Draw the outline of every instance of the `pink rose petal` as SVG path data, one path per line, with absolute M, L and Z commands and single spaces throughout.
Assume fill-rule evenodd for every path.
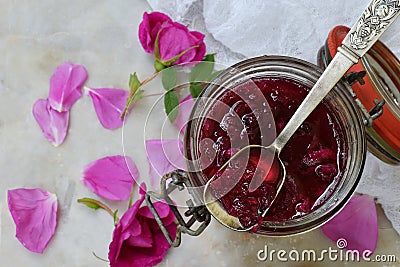
M 173 22 L 165 26 L 164 25 L 159 37 L 159 50 L 160 56 L 162 61 L 166 61 L 171 59 L 188 49 L 192 47 L 195 47 L 189 50 L 173 63 L 174 65 L 192 62 L 202 61 L 206 51 L 206 47 L 204 43 L 204 34 L 197 32 L 190 32 L 186 26 L 176 22 Z
M 73 104 L 82 96 L 82 92 L 81 88 L 87 79 L 87 71 L 83 66 L 79 65 L 75 65 L 71 63 L 67 62 L 60 65 L 55 71 L 51 78 L 50 83 L 49 98 L 48 96 L 49 102 L 52 108 L 60 112 L 63 111 L 69 111 Z
M 123 119 L 120 118 L 122 112 L 125 106 L 129 93 L 128 91 L 122 89 L 102 88 L 93 88 L 88 91 L 89 95 L 92 99 L 95 110 L 98 118 L 100 122 L 104 128 L 113 130 L 118 128 L 123 125 Z
M 147 156 L 149 164 L 149 173 L 151 186 L 155 189 L 158 189 L 161 177 L 166 174 L 174 170 L 179 169 L 186 170 L 186 167 L 183 152 L 183 144 L 181 140 L 177 139 L 166 139 L 164 140 L 146 140 L 146 146 Z
M 130 157 L 122 156 L 112 156 L 103 158 L 91 163 L 85 167 L 82 182 L 91 191 L 104 198 L 112 200 L 125 200 L 129 198 L 132 187 L 134 183 L 139 176 L 139 173 L 136 165 Z
M 185 130 L 186 126 L 195 101 L 190 94 L 189 95 L 180 101 L 178 108 L 178 114 L 174 122 L 173 123 L 178 129 L 183 134 Z
M 55 232 L 57 221 L 57 196 L 51 193 L 40 189 L 22 189 L 8 190 L 8 206 L 16 226 L 16 238 L 30 251 L 42 254 L 53 236 Z
M 203 33 L 196 31 L 190 31 L 192 38 L 195 39 L 195 45 L 198 45 L 198 48 L 196 48 L 196 53 L 194 57 L 192 58 L 191 62 L 198 62 L 202 61 L 206 53 L 206 46 L 203 40 L 204 40 L 205 36 Z M 181 59 L 182 62 L 184 62 L 184 59 Z M 176 64 L 180 63 L 179 60 Z
M 143 15 L 143 19 L 139 26 L 139 31 L 138 33 L 139 39 L 145 51 L 152 54 L 154 50 L 154 45 L 157 34 L 162 25 L 173 21 L 166 15 L 160 12 L 153 12 L 149 14 L 146 11 Z
M 346 249 L 351 250 L 358 250 L 361 256 L 365 250 L 369 250 L 372 252 L 375 250 L 378 236 L 378 228 L 376 208 L 375 203 L 373 198 L 367 195 L 361 195 L 357 196 L 353 196 L 346 206 L 332 219 L 324 225 L 322 227 L 323 233 L 334 242 L 338 242 L 339 239 L 345 239 L 347 243 Z
M 140 198 L 134 203 L 132 205 L 124 214 L 121 219 L 120 222 L 121 226 L 124 228 L 128 227 L 131 223 L 132 224 L 139 209 L 144 201 L 145 197 L 145 190 L 144 193 L 141 189 L 139 190 L 140 194 Z M 131 234 L 139 234 L 141 231 L 140 227 L 137 229 L 130 229 L 135 231 Z M 125 217 L 125 218 L 130 218 L 126 220 L 121 220 Z
M 136 217 L 136 215 L 145 198 L 143 194 L 140 199 L 135 202 L 123 215 L 120 220 L 113 233 L 113 240 L 109 246 L 109 253 L 108 257 L 110 261 L 110 266 L 121 267 L 119 266 L 124 266 L 120 261 L 119 265 L 115 265 L 112 263 L 117 261 L 121 253 L 122 246 L 125 240 L 127 240 L 132 236 L 139 236 L 142 232 L 142 228 Z M 137 227 L 130 227 L 131 224 Z
M 54 109 L 50 106 L 48 100 L 40 99 L 35 102 L 32 111 L 34 117 L 41 129 L 46 138 L 55 146 L 62 144 L 66 136 L 69 124 L 69 111 L 59 112 Z
M 174 214 L 171 211 L 171 210 L 170 206 L 166 203 L 162 201 L 158 201 L 158 202 L 153 203 L 154 206 L 158 213 L 158 214 L 165 224 L 169 224 L 174 222 L 175 218 Z M 150 210 L 147 206 L 143 206 L 138 212 L 139 215 L 150 219 L 154 219 L 154 217 Z M 156 223 L 155 220 L 154 223 Z

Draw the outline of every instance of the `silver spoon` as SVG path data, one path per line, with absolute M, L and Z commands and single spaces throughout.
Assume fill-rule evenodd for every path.
M 259 216 L 264 217 L 279 194 L 286 178 L 286 170 L 284 165 L 280 158 L 280 152 L 292 136 L 310 114 L 342 77 L 352 65 L 357 63 L 360 58 L 366 53 L 379 38 L 382 34 L 398 16 L 400 12 L 400 1 L 394 0 L 372 0 L 355 24 L 346 36 L 334 57 L 285 127 L 272 144 L 267 147 L 256 145 L 248 146 L 242 149 L 232 157 L 222 166 L 220 170 L 224 170 L 229 164 L 234 159 L 242 153 L 251 148 L 260 148 L 265 151 L 268 155 L 274 155 L 274 160 L 278 160 L 280 167 L 280 179 L 277 184 L 275 196 L 267 208 L 259 212 Z M 248 231 L 255 226 L 244 227 L 240 222 L 238 218 L 227 213 L 219 200 L 213 195 L 210 184 L 216 181 L 215 174 L 206 184 L 204 189 L 203 196 L 206 206 L 212 215 L 220 222 L 227 227 L 237 231 Z

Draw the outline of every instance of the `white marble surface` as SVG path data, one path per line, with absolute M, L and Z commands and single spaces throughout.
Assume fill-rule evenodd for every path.
M 0 53 L 3 57 L 0 63 L 0 266 L 73 266 L 108 266 L 92 256 L 92 251 L 106 259 L 113 226 L 111 217 L 104 212 L 91 210 L 76 203 L 76 199 L 86 196 L 95 197 L 80 182 L 82 168 L 89 162 L 108 155 L 122 154 L 122 129 L 111 131 L 103 129 L 97 120 L 90 98 L 82 97 L 72 109 L 69 134 L 64 144 L 58 148 L 54 148 L 45 140 L 30 111 L 36 99 L 47 97 L 49 79 L 56 66 L 65 61 L 82 64 L 87 67 L 89 74 L 87 85 L 94 87 L 111 87 L 126 88 L 129 72 L 138 71 L 141 78 L 150 75 L 152 71 L 152 57 L 144 53 L 137 39 L 137 27 L 144 11 L 151 10 L 145 1 L 101 1 L 87 0 L 55 1 L 45 0 L 38 2 L 24 0 L 16 1 L 0 0 Z M 181 247 L 170 250 L 161 266 L 278 266 L 287 266 L 287 263 L 257 263 L 256 253 L 266 245 L 274 249 L 320 249 L 336 246 L 324 236 L 319 229 L 306 234 L 289 238 L 269 238 L 233 232 L 214 222 L 201 236 L 194 238 L 185 236 Z M 7 208 L 6 195 L 7 189 L 18 187 L 40 187 L 58 194 L 60 208 L 58 228 L 52 241 L 43 255 L 37 255 L 26 250 L 15 238 L 15 227 Z M 148 172 L 143 143 L 144 135 L 142 130 L 148 109 L 154 99 L 149 98 L 136 106 L 128 121 L 124 139 L 130 155 L 137 164 L 143 177 Z M 379 213 L 379 239 L 376 253 L 395 254 L 400 258 L 400 238 L 380 210 Z M 343 266 L 339 263 L 306 263 L 307 266 Z M 113 208 L 125 209 L 122 205 L 111 203 Z M 304 266 L 304 263 L 293 263 L 292 266 Z M 158 129 L 159 125 L 152 125 L 153 129 Z M 383 266 L 377 263 L 370 266 Z

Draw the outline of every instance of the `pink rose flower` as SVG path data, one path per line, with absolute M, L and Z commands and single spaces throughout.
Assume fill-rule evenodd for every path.
M 162 63 L 164 63 L 183 53 L 183 55 L 169 65 L 174 65 L 199 61 L 203 59 L 206 51 L 206 47 L 204 41 L 204 34 L 196 31 L 189 31 L 187 27 L 182 24 L 173 21 L 165 14 L 159 12 L 143 13 L 143 20 L 139 27 L 139 39 L 145 51 L 154 55 L 156 46 L 155 42 L 158 34 L 159 58 L 156 58 Z
M 114 229 L 112 242 L 110 243 L 108 256 L 111 267 L 123 267 L 140 266 L 142 267 L 153 266 L 161 262 L 170 246 L 154 218 L 152 214 L 147 206 L 140 207 L 144 200 L 145 192 L 142 188 L 140 190 L 141 198 L 128 209 Z M 170 208 L 166 203 L 160 202 L 156 202 L 154 205 L 168 231 L 172 238 L 175 238 L 177 227 L 174 221 L 175 218 Z

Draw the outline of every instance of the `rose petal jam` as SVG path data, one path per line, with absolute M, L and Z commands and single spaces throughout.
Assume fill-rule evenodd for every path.
M 309 91 L 309 88 L 295 81 L 284 78 L 258 78 L 249 83 L 244 83 L 224 92 L 218 100 L 210 107 L 210 117 L 204 120 L 200 133 L 200 151 L 203 173 L 207 179 L 211 179 L 215 174 L 217 178 L 211 185 L 215 196 L 219 198 L 228 213 L 238 218 L 243 226 L 250 226 L 265 221 L 285 221 L 297 218 L 308 214 L 322 204 L 334 189 L 342 174 L 346 157 L 345 152 L 344 132 L 335 115 L 326 103 L 322 102 L 303 123 L 285 146 L 281 152 L 280 157 L 286 167 L 286 179 L 275 201 L 271 204 L 276 192 L 279 175 L 279 164 L 274 161 L 264 159 L 260 148 L 252 148 L 232 159 L 226 168 L 220 169 L 236 152 L 250 144 L 261 144 L 265 146 L 269 145 L 285 126 Z M 259 186 L 255 189 L 250 190 L 249 186 L 255 178 Z M 260 212 L 271 206 L 264 218 L 260 218 Z

